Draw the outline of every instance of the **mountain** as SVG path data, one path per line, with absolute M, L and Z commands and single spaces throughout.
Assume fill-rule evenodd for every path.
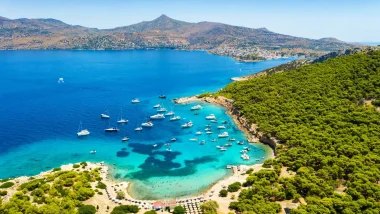
M 191 23 L 173 19 L 165 15 L 161 16 L 151 21 L 145 21 L 132 25 L 103 30 L 67 24 L 61 21 L 53 19 L 9 19 L 0 17 L 0 49 L 8 49 L 12 50 L 23 49 L 93 49 L 97 50 L 112 49 L 118 50 L 129 49 L 160 48 L 187 49 L 206 49 L 213 53 L 223 55 L 230 55 L 234 56 L 256 54 L 262 57 L 275 53 L 277 56 L 297 54 L 308 55 L 328 52 L 354 46 L 354 44 L 343 42 L 333 38 L 326 38 L 318 40 L 296 37 L 275 33 L 263 28 L 256 29 L 229 25 L 220 23 L 208 22 Z

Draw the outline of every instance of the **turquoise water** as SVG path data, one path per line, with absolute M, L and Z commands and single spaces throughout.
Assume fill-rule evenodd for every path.
M 230 58 L 211 55 L 201 51 L 195 52 L 165 50 L 153 51 L 0 51 L 0 98 L 3 102 L 0 106 L 0 119 L 2 127 L 0 131 L 0 178 L 37 174 L 42 171 L 65 164 L 83 161 L 105 162 L 113 166 L 112 175 L 115 179 L 134 181 L 129 191 L 134 197 L 142 199 L 171 198 L 197 194 L 213 183 L 229 174 L 225 165 L 242 163 L 251 164 L 260 162 L 271 150 L 266 146 L 255 144 L 250 152 L 251 161 L 243 161 L 240 157 L 241 146 L 235 144 L 224 152 L 219 151 L 215 146 L 227 143 L 227 139 L 218 139 L 218 143 L 210 141 L 220 133 L 215 127 L 226 119 L 230 136 L 240 140 L 245 140 L 244 134 L 239 131 L 223 108 L 207 104 L 200 104 L 204 107 L 196 116 L 189 108 L 196 104 L 182 105 L 175 105 L 171 102 L 173 98 L 201 93 L 205 91 L 216 91 L 230 82 L 229 78 L 256 72 L 292 60 L 284 59 L 253 63 L 237 63 Z M 153 121 L 155 126 L 150 129 L 145 128 L 141 133 L 133 130 L 157 111 L 152 107 L 159 102 L 183 118 L 179 121 L 171 122 L 167 118 L 161 121 Z M 206 129 L 205 125 L 210 123 L 204 118 L 211 113 L 216 115 L 219 124 L 212 124 L 213 135 L 194 136 L 196 131 Z M 123 117 L 129 120 L 129 124 L 119 125 L 120 133 L 105 133 L 104 128 L 115 124 L 123 107 Z M 80 120 L 91 133 L 88 137 L 78 138 L 76 134 Z M 182 130 L 181 125 L 190 120 L 194 122 L 194 127 Z M 100 114 L 108 110 L 111 117 L 110 121 L 100 119 Z M 195 137 L 206 141 L 205 146 L 188 139 Z M 130 101 L 137 96 L 142 102 L 134 105 Z M 158 94 L 165 94 L 169 97 L 165 100 L 158 99 Z M 131 139 L 126 143 L 120 142 L 125 135 Z M 170 143 L 171 152 L 166 151 L 165 143 Z M 178 138 L 176 142 L 169 142 L 172 137 Z M 64 78 L 64 83 L 57 83 L 59 78 Z M 97 154 L 90 154 L 90 150 L 97 150 Z

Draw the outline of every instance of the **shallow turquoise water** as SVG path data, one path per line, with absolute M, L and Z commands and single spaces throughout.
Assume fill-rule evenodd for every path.
M 202 135 L 197 138 L 207 141 L 204 146 L 188 139 L 196 137 L 195 132 L 204 129 L 209 122 L 205 118 L 208 114 L 214 113 L 219 121 L 229 121 L 227 132 L 238 140 L 244 140 L 245 136 L 239 131 L 223 108 L 207 104 L 201 104 L 204 108 L 196 116 L 189 108 L 196 104 L 183 105 L 175 105 L 169 100 L 173 98 L 201 93 L 205 91 L 216 91 L 230 82 L 229 78 L 259 71 L 289 61 L 290 59 L 275 60 L 256 63 L 237 63 L 229 58 L 211 55 L 204 52 L 162 51 L 8 51 L 0 52 L 0 98 L 3 102 L 0 106 L 0 119 L 2 127 L 0 131 L 0 178 L 37 174 L 42 171 L 64 164 L 85 161 L 105 162 L 115 166 L 111 174 L 115 179 L 130 180 L 134 181 L 130 191 L 135 197 L 145 199 L 168 197 L 172 198 L 195 194 L 229 173 L 224 167 L 228 164 L 251 163 L 261 162 L 263 157 L 270 152 L 270 148 L 256 144 L 250 152 L 251 160 L 247 162 L 239 158 L 242 147 L 235 144 L 224 153 L 216 149 L 217 145 L 227 143 L 227 139 L 211 142 L 218 135 L 217 124 L 213 124 L 214 135 L 210 136 Z M 155 127 L 138 133 L 133 130 L 149 116 L 157 113 L 152 106 L 159 103 L 183 118 L 180 122 L 169 122 L 168 118 L 162 121 L 154 121 Z M 123 116 L 130 121 L 127 125 L 119 125 L 120 133 L 104 133 L 104 129 L 109 122 L 100 119 L 100 114 L 108 110 L 111 116 L 110 125 L 115 125 L 122 106 Z M 90 136 L 83 138 L 75 137 L 81 119 L 84 127 L 91 132 Z M 181 124 L 190 120 L 194 121 L 194 127 L 182 130 Z M 137 96 L 142 102 L 132 106 L 131 100 Z M 167 94 L 168 100 L 158 100 L 158 94 Z M 122 143 L 121 139 L 126 134 L 131 140 L 127 143 Z M 171 152 L 166 151 L 165 143 L 170 143 Z M 64 77 L 65 83 L 58 84 L 57 80 Z M 169 142 L 172 137 L 178 138 L 176 142 Z M 96 154 L 88 153 L 93 149 L 97 150 Z

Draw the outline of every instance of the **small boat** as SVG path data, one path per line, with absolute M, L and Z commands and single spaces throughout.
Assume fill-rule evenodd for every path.
M 198 138 L 190 138 L 192 139 L 188 139 L 191 141 L 198 141 Z
M 209 116 L 206 116 L 206 119 L 209 120 L 215 120 L 216 118 L 214 114 L 210 114 Z
M 213 132 L 211 131 L 207 131 L 206 134 L 213 134 Z
M 217 139 L 214 138 L 210 141 L 214 142 L 217 142 Z
M 193 114 L 195 115 L 199 115 L 199 113 L 197 112 L 195 113 Z
M 157 147 L 157 144 L 154 144 L 153 147 Z
M 235 141 L 237 139 L 233 138 L 229 138 L 229 141 Z
M 162 106 L 159 104 L 155 105 L 154 104 L 153 108 L 160 108 Z
M 105 131 L 106 132 L 117 132 L 120 130 L 116 127 L 108 127 L 110 128 L 106 128 Z
M 191 110 L 201 110 L 202 108 L 202 106 L 201 105 L 197 105 L 192 107 L 191 106 Z
M 90 150 L 90 154 L 95 154 L 96 152 L 96 150 L 92 150 L 91 152 Z
M 162 99 L 166 99 L 167 98 L 166 95 L 159 95 L 159 98 Z
M 240 145 L 244 145 L 244 141 L 240 141 L 236 144 Z
M 226 151 L 228 150 L 224 147 L 222 147 L 221 146 L 220 151 Z
M 122 113 L 122 107 L 120 113 L 120 119 L 116 122 L 120 124 L 128 123 L 128 120 L 124 119 L 123 120 Z
M 82 122 L 80 122 L 80 123 L 77 134 L 78 137 L 85 136 L 89 135 L 91 133 L 86 129 L 82 129 Z
M 132 104 L 140 103 L 139 99 L 137 98 L 133 99 L 132 102 L 131 100 Z
M 223 121 L 222 124 L 228 124 L 228 121 Z
M 149 122 L 142 123 L 141 126 L 144 127 L 153 127 L 154 125 L 152 122 L 148 121 Z
M 107 114 L 101 114 L 101 118 L 104 119 L 109 119 L 111 117 Z
M 172 152 L 172 149 L 168 148 L 169 149 L 165 149 L 167 150 L 165 151 Z
M 211 127 L 211 124 L 207 124 L 206 127 Z
M 166 146 L 170 146 L 170 143 L 165 143 L 167 144 L 163 144 Z
M 161 108 L 157 109 L 157 112 L 166 112 L 168 110 L 165 108 Z
M 151 118 L 149 119 L 165 119 L 165 118 L 164 114 L 157 114 L 149 117 Z
M 216 148 L 220 149 L 224 146 L 221 145 L 217 145 L 219 146 L 216 146 Z
M 215 120 L 211 120 L 212 123 L 217 123 L 219 121 Z
M 171 141 L 174 141 L 172 142 L 176 141 L 176 138 L 172 138 Z
M 189 128 L 193 126 L 193 123 L 191 121 L 182 125 L 182 128 Z
M 217 126 L 218 129 L 225 129 L 226 127 L 222 125 L 223 126 Z
M 129 138 L 127 137 L 123 137 L 125 138 L 122 138 L 123 143 L 124 142 L 129 140 Z
M 233 145 L 230 143 L 225 144 L 226 147 L 231 147 Z
M 202 135 L 202 133 L 203 132 L 199 131 L 194 134 L 198 135 Z
M 179 116 L 173 116 L 175 117 L 171 117 L 170 120 L 171 121 L 176 121 L 181 119 L 181 117 Z
M 205 131 L 211 131 L 211 128 L 206 128 Z
M 218 135 L 219 138 L 224 138 L 229 136 L 228 132 L 224 132 Z
M 205 139 L 204 141 L 203 139 L 200 143 L 200 145 L 205 145 L 206 143 Z
M 241 153 L 247 153 L 248 151 L 244 149 L 239 152 Z
M 142 131 L 143 128 L 142 127 L 139 127 L 135 128 L 135 131 Z
M 176 113 L 172 112 L 174 111 L 170 111 L 166 113 L 165 116 L 172 116 Z
M 241 155 L 241 158 L 245 160 L 249 160 L 251 158 L 245 153 Z

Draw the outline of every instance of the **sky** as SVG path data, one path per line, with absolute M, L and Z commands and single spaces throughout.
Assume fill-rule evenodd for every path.
M 190 22 L 210 21 L 254 28 L 264 27 L 274 32 L 295 36 L 317 39 L 327 37 L 334 37 L 347 42 L 380 42 L 380 0 L 261 0 L 142 0 L 0 0 L 0 16 L 13 19 L 18 18 L 53 18 L 71 24 L 102 29 L 112 28 L 152 20 L 163 14 L 175 19 Z

